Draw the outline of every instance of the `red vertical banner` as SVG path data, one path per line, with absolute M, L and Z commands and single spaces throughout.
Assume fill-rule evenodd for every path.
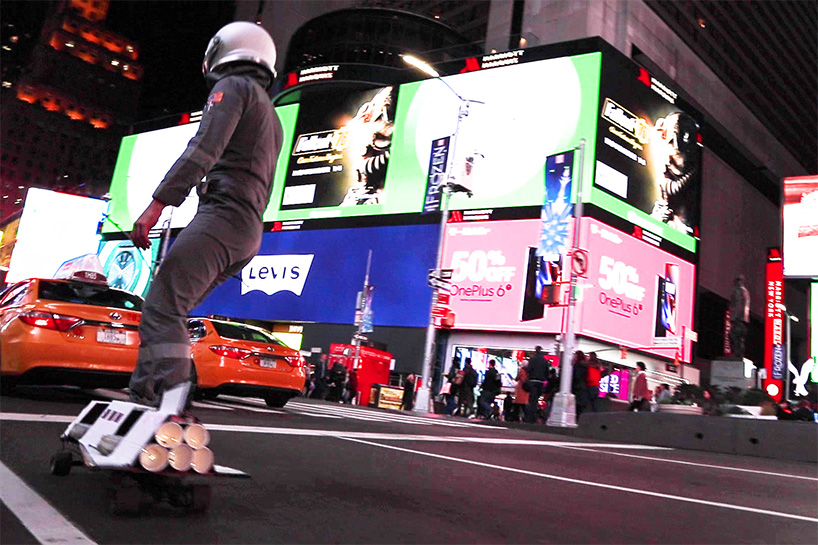
M 764 391 L 777 401 L 781 401 L 783 397 L 783 379 L 787 370 L 784 356 L 785 352 L 784 341 L 784 316 L 781 307 L 784 301 L 783 264 L 780 248 L 769 248 L 766 267 L 766 286 L 764 362 L 766 373 L 766 378 L 763 383 Z

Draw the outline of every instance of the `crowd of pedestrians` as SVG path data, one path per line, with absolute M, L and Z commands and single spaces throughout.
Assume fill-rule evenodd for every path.
M 327 354 L 322 354 L 315 366 L 313 373 L 306 384 L 303 392 L 306 397 L 342 403 L 354 403 L 358 393 L 357 369 L 349 370 L 340 360 L 336 360 L 330 368 L 328 364 L 328 358 Z

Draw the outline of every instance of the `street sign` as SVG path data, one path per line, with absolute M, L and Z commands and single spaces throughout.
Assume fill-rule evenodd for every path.
M 430 278 L 428 281 L 428 285 L 433 288 L 441 290 L 447 290 L 450 288 L 451 284 L 445 280 L 441 280 L 437 278 Z
M 451 283 L 446 279 L 451 278 L 452 269 L 445 269 L 438 271 L 437 269 L 429 269 L 427 280 L 428 286 L 439 289 L 448 289 Z
M 692 342 L 698 342 L 698 335 L 696 331 L 685 329 L 684 336 L 686 341 L 687 340 L 688 340 Z
M 575 274 L 579 276 L 583 276 L 587 273 L 588 267 L 588 254 L 587 250 L 579 249 L 574 249 L 572 257 L 572 269 Z
M 447 313 L 451 310 L 446 307 L 438 306 L 433 306 L 431 310 L 431 315 L 438 318 L 441 318 L 447 315 Z
M 449 305 L 450 303 L 450 294 L 445 292 L 438 292 L 437 297 L 437 304 L 440 305 Z

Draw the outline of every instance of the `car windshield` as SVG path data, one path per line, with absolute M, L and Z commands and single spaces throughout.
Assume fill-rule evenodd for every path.
M 214 320 L 213 325 L 219 335 L 224 338 L 257 342 L 287 346 L 272 335 L 262 330 L 248 327 L 235 323 L 215 322 Z
M 84 304 L 96 306 L 110 307 L 141 312 L 142 300 L 139 296 L 120 290 L 112 289 L 106 286 L 77 282 L 61 282 L 40 280 L 38 298 L 64 302 Z

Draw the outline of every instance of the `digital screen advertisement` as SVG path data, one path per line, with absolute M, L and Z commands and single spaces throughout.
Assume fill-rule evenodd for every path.
M 594 183 L 588 200 L 604 209 L 689 251 L 695 252 L 699 231 L 702 158 L 702 146 L 698 123 L 693 112 L 674 91 L 643 69 L 611 56 L 604 62 L 599 105 L 599 122 Z
M 784 195 L 782 211 L 783 221 L 783 239 L 784 277 L 795 277 L 818 278 L 818 176 L 784 178 Z
M 467 223 L 449 223 L 446 228 L 442 264 L 443 268 L 452 269 L 449 306 L 456 316 L 455 325 L 456 329 L 544 332 L 559 332 L 562 322 L 563 308 L 545 306 L 536 294 L 537 260 L 536 251 L 541 235 L 541 220 L 532 220 L 490 221 Z
M 117 158 L 110 188 L 111 200 L 108 219 L 103 226 L 102 233 L 130 232 L 135 221 L 151 201 L 153 193 L 177 159 L 181 156 L 191 138 L 195 135 L 201 123 L 195 122 L 132 135 L 123 138 Z M 187 225 L 195 214 L 198 201 L 194 186 L 186 200 L 179 208 L 167 207 L 157 223 L 157 228 L 161 227 L 167 219 L 171 218 L 171 229 L 181 228 Z M 284 133 L 283 150 L 289 149 L 298 108 L 297 104 L 276 108 Z M 286 163 L 286 151 L 283 151 L 278 163 Z M 277 168 L 276 179 L 278 183 L 279 172 Z
M 581 245 L 588 250 L 588 274 L 580 282 L 581 299 L 578 308 L 577 331 L 581 334 L 613 343 L 671 358 L 682 344 L 682 329 L 692 329 L 695 292 L 695 269 L 693 265 L 655 247 L 591 218 L 582 218 Z M 682 361 L 689 362 L 691 358 L 691 341 L 685 341 Z
M 424 206 L 434 143 L 448 137 L 448 179 L 473 191 L 472 199 L 461 192 L 452 196 L 448 206 L 453 210 L 543 205 L 544 164 L 548 156 L 578 147 L 581 138 L 588 140 L 587 167 L 592 165 L 601 54 L 593 53 L 444 77 L 405 84 L 385 95 L 387 89 L 347 92 L 340 101 L 336 92 L 329 101 L 324 94 L 304 95 L 292 148 L 299 153 L 290 157 L 287 184 L 277 199 L 282 204 L 274 219 L 284 221 L 383 214 L 420 213 Z M 385 180 L 375 177 L 378 194 L 361 189 L 356 168 L 341 167 L 335 153 L 321 151 L 320 145 L 332 145 L 333 138 L 343 143 L 343 114 L 350 120 L 360 114 L 362 109 L 376 116 L 370 124 L 360 123 L 362 135 L 373 160 L 368 162 L 379 176 L 385 172 Z M 388 107 L 383 106 L 387 99 L 395 107 L 393 127 L 387 124 Z M 361 162 L 361 146 L 346 160 Z M 310 114 L 302 129 L 302 119 L 313 109 L 319 113 Z M 344 189 L 352 180 L 354 192 Z M 298 160 L 317 162 L 295 164 Z M 383 138 L 391 130 L 391 139 Z M 349 146 L 344 153 L 353 153 Z
M 427 272 L 434 265 L 438 233 L 438 225 L 422 225 L 300 231 L 265 232 L 260 252 L 236 277 L 229 279 L 215 290 L 192 314 L 197 315 L 219 314 L 239 318 L 284 321 L 350 324 L 354 321 L 358 294 L 363 288 L 369 250 L 372 254 L 369 284 L 375 287 L 372 293 L 373 326 L 376 333 L 379 326 L 425 327 L 429 320 L 431 290 L 427 284 Z
M 114 240 L 102 242 L 99 247 L 98 254 L 104 272 L 111 287 L 131 292 L 144 298 L 150 286 L 153 262 L 157 259 L 160 243 L 160 239 L 151 239 L 151 248 L 144 250 L 136 248 L 130 240 Z
M 37 188 L 29 188 L 27 193 L 17 233 L 17 239 L 10 259 L 9 268 L 5 282 L 11 283 L 28 278 L 52 278 L 58 269 L 64 262 L 83 255 L 96 253 L 99 243 L 97 228 L 108 208 L 108 202 L 104 200 L 68 194 Z
M 334 89 L 311 95 L 301 101 L 301 113 L 298 117 L 280 206 L 280 210 L 304 208 L 326 208 L 342 206 L 363 206 L 381 203 L 388 191 L 385 182 L 393 130 L 397 90 L 392 86 L 374 90 L 340 93 Z
M 630 377 L 630 372 L 625 369 L 617 369 L 600 379 L 599 388 L 599 397 L 607 397 L 612 394 L 618 400 L 629 401 Z

